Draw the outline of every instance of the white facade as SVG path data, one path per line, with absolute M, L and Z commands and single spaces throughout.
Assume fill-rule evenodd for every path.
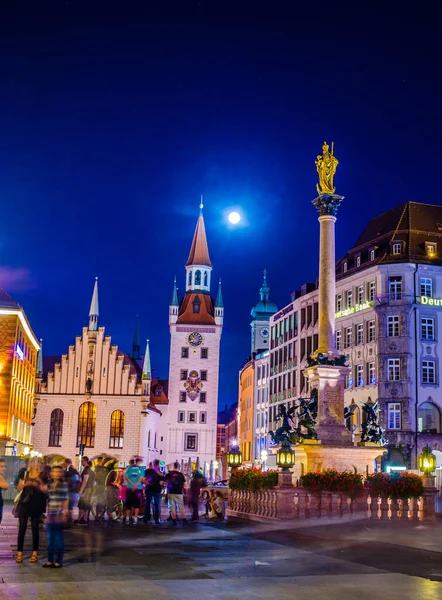
M 265 463 L 266 454 L 268 449 L 268 429 L 269 395 L 269 374 L 270 370 L 269 365 L 269 351 L 265 351 L 255 356 L 255 367 L 254 374 L 255 378 L 254 393 L 254 442 L 253 461 L 256 465 Z

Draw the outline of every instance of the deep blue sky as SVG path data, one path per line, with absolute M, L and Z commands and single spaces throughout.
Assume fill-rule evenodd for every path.
M 184 266 L 196 222 L 200 193 L 205 195 L 205 218 L 215 282 L 222 275 L 226 317 L 221 352 L 220 406 L 236 401 L 238 370 L 250 352 L 250 309 L 258 297 L 262 269 L 267 267 L 272 299 L 281 307 L 289 301 L 290 291 L 317 277 L 318 223 L 313 205 L 316 180 L 314 161 L 324 140 L 334 140 L 338 159 L 337 192 L 345 196 L 337 222 L 337 255 L 349 249 L 371 217 L 407 200 L 441 204 L 442 76 L 439 21 L 426 4 L 389 4 L 390 9 L 360 8 L 359 3 L 346 3 L 346 8 L 312 3 L 311 12 L 300 12 L 295 1 L 267 3 L 195 1 L 153 3 L 158 13 L 141 12 L 134 2 L 102 3 L 91 2 L 15 3 L 18 12 L 0 15 L 0 283 L 25 309 L 37 335 L 44 338 L 45 354 L 63 354 L 86 323 L 94 278 L 99 275 L 101 323 L 121 349 L 130 352 L 135 316 L 139 314 L 143 339 L 150 337 L 154 367 L 160 376 L 168 377 L 168 307 L 174 274 L 184 289 Z M 245 227 L 233 230 L 225 224 L 225 210 L 239 206 L 247 216 Z

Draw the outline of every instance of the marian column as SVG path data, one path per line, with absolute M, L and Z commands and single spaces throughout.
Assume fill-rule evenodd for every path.
M 335 348 L 335 224 L 338 209 L 343 197 L 336 194 L 333 180 L 338 162 L 334 154 L 333 143 L 330 153 L 328 144 L 324 142 L 322 155 L 318 156 L 315 162 L 319 178 L 319 185 L 317 184 L 318 197 L 312 201 L 319 213 L 320 231 L 319 284 L 319 338 L 318 349 L 309 360 L 310 367 L 305 370 L 313 390 L 317 389 L 318 399 L 318 414 L 316 430 L 319 440 L 326 444 L 345 445 L 351 443 L 351 435 L 344 424 L 344 377 L 348 372 L 345 356 L 340 356 Z

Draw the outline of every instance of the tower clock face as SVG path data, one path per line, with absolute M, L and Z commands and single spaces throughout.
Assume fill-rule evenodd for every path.
M 188 341 L 189 345 L 196 347 L 202 344 L 203 340 L 202 336 L 199 332 L 195 331 L 191 333 L 190 333 L 188 337 Z
M 266 338 L 270 337 L 269 336 L 269 329 L 265 327 L 265 328 L 260 329 L 259 334 L 260 332 L 261 337 Z

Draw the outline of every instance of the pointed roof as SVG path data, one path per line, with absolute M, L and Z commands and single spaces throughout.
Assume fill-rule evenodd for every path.
M 94 287 L 92 299 L 91 303 L 90 308 L 89 316 L 99 316 L 99 312 L 98 293 L 98 277 L 96 277 Z
M 36 374 L 37 378 L 42 378 L 43 376 L 43 339 L 40 339 L 40 350 L 38 351 L 37 360 Z
M 136 318 L 134 334 L 132 345 L 132 357 L 136 359 L 140 359 L 140 344 L 139 323 L 139 317 L 137 314 Z
M 224 308 L 222 292 L 221 283 L 221 277 L 219 280 L 219 286 L 216 300 L 215 305 L 215 307 L 220 308 Z
M 251 316 L 255 318 L 271 318 L 269 317 L 278 311 L 277 307 L 275 303 L 269 301 L 269 297 L 270 289 L 267 282 L 267 272 L 265 269 L 263 272 L 263 281 L 260 290 L 260 299 L 251 310 Z
M 0 308 L 5 308 L 20 309 L 20 307 L 7 293 L 3 288 L 0 288 Z
M 177 290 L 176 279 L 176 275 L 174 279 L 174 284 L 172 297 L 171 299 L 170 306 L 179 306 L 178 289 Z
M 144 357 L 142 373 L 142 379 L 145 380 L 151 380 L 151 369 L 150 354 L 149 339 L 147 339 L 146 344 L 146 349 Z
M 202 213 L 202 202 L 200 208 L 200 214 L 198 218 L 189 256 L 185 266 L 196 265 L 200 265 L 212 267 L 209 255 L 207 240 L 205 229 L 204 219 Z

